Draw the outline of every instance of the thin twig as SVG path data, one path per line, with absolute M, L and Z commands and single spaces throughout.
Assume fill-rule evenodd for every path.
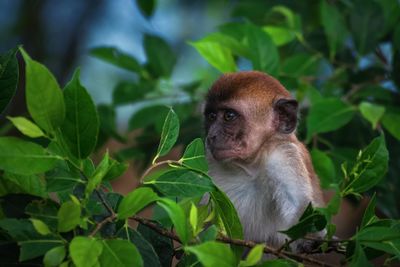
M 97 224 L 95 228 L 89 235 L 91 237 L 95 236 L 98 231 L 100 231 L 103 226 L 108 223 L 113 221 L 116 217 L 116 214 L 115 213 L 110 216 L 104 219 L 104 220 Z
M 167 164 L 178 164 L 179 166 L 180 162 L 179 161 L 171 160 L 164 160 L 166 161 L 162 161 L 155 163 L 148 168 L 143 174 L 140 179 L 141 184 L 143 180 L 152 170 L 153 170 L 157 167 Z
M 320 266 L 332 267 L 336 266 L 318 260 L 314 258 L 310 257 L 306 255 L 298 254 L 287 251 L 279 251 L 267 245 L 263 248 L 265 253 L 272 254 L 280 258 L 287 259 L 292 259 L 303 262 L 307 262 L 319 265 Z M 174 240 L 182 244 L 182 243 L 178 236 L 173 232 L 167 230 L 161 227 L 155 223 L 145 218 L 139 217 L 141 216 L 133 216 L 128 219 L 134 220 L 154 230 L 158 233 L 169 238 Z M 216 240 L 224 243 L 236 245 L 251 248 L 255 247 L 258 243 L 251 241 L 237 239 L 233 239 L 225 236 L 218 236 Z

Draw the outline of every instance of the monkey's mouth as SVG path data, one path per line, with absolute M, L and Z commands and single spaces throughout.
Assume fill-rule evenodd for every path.
M 221 160 L 225 160 L 234 159 L 238 158 L 240 154 L 239 151 L 236 150 L 231 148 L 225 147 L 213 147 L 209 150 L 211 150 L 211 153 L 214 158 L 215 159 L 219 161 Z

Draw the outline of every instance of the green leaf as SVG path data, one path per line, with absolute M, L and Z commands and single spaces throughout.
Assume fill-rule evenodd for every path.
M 230 72 L 235 72 L 237 69 L 235 61 L 231 52 L 231 50 L 220 44 L 216 42 L 209 41 L 205 39 L 194 42 L 188 43 L 193 46 L 197 51 L 207 62 L 218 70 L 223 73 Z
M 363 228 L 374 222 L 378 220 L 378 218 L 375 214 L 376 199 L 376 195 L 374 192 L 374 194 L 369 201 L 369 203 L 364 213 L 361 224 L 361 228 Z
M 333 184 L 337 184 L 338 180 L 337 182 L 336 177 L 337 179 L 335 167 L 332 160 L 331 159 L 327 154 L 317 149 L 313 149 L 310 154 L 311 154 L 312 162 L 315 170 L 319 178 L 321 185 L 321 187 L 326 189 L 330 188 Z
M 107 151 L 101 162 L 100 162 L 92 176 L 88 178 L 88 183 L 85 190 L 85 194 L 87 197 L 92 193 L 94 189 L 100 185 L 104 177 L 108 172 L 110 169 L 110 159 Z
M 363 249 L 359 243 L 360 242 L 356 242 L 356 243 L 353 256 L 351 261 L 349 265 L 349 267 L 356 267 L 363 266 L 368 267 L 373 266 L 368 260 Z
M 31 142 L 25 141 L 12 137 L 0 137 L 0 169 L 14 173 L 18 174 L 29 175 L 40 173 L 47 171 L 53 168 L 59 158 L 56 156 L 49 154 L 47 150 L 40 146 L 36 144 Z
M 376 129 L 379 120 L 381 119 L 385 112 L 385 107 L 367 102 L 361 102 L 359 106 L 360 111 L 363 117 L 368 120 L 372 125 L 372 129 Z
M 118 207 L 118 219 L 125 219 L 136 214 L 138 212 L 151 203 L 159 199 L 158 195 L 154 193 L 152 189 L 145 187 L 136 189 L 124 197 Z
M 391 254 L 395 255 L 400 258 L 400 232 L 398 228 L 394 227 L 370 226 L 372 227 L 366 227 L 360 230 L 354 237 L 361 245 L 365 246 Z
M 329 58 L 333 59 L 336 53 L 340 51 L 343 48 L 345 40 L 348 34 L 348 32 L 344 18 L 338 8 L 334 4 L 330 4 L 327 0 L 321 0 L 320 5 L 320 9 L 321 19 L 324 29 L 326 35 L 328 40 L 329 50 L 330 48 Z
M 26 65 L 26 98 L 28 111 L 35 122 L 43 129 L 47 132 L 54 132 L 55 129 L 62 125 L 65 117 L 65 106 L 62 92 L 55 78 L 45 66 L 31 59 L 27 53 L 21 48 L 20 49 Z
M 374 139 L 361 153 L 359 157 L 355 166 L 352 170 L 351 175 L 345 184 L 344 194 L 353 193 L 361 193 L 367 191 L 381 181 L 385 174 L 388 168 L 388 163 L 389 157 L 385 142 L 384 136 L 383 135 Z
M 156 5 L 156 0 L 136 0 L 137 5 L 141 12 L 144 16 L 149 17 L 154 13 L 154 9 Z
M 153 105 L 155 106 L 148 106 L 143 108 L 139 110 L 133 114 L 129 121 L 129 125 L 128 129 L 131 130 L 137 129 L 144 128 L 150 125 L 155 125 L 160 119 L 160 118 L 164 119 L 167 115 L 169 111 L 168 107 L 157 105 Z M 148 116 L 148 114 L 152 114 L 152 116 Z
M 116 239 L 112 240 L 102 240 L 103 248 L 102 253 L 99 259 L 101 266 L 108 266 L 125 267 L 136 266 L 140 267 L 143 266 L 143 261 L 136 247 L 132 243 L 127 240 L 121 240 Z
M 206 176 L 200 174 L 186 169 L 175 169 L 165 173 L 156 179 L 143 183 L 153 185 L 163 194 L 167 196 L 190 197 L 199 197 L 205 194 L 204 193 L 213 191 L 215 188 L 210 178 Z
M 47 267 L 52 267 L 59 266 L 62 262 L 64 259 L 66 255 L 66 250 L 64 246 L 59 246 L 53 248 L 46 253 L 43 259 L 44 266 Z
M 42 221 L 37 219 L 30 219 L 35 229 L 38 233 L 42 235 L 46 235 L 51 234 L 51 232 L 47 225 Z
M 187 220 L 187 218 L 182 208 L 178 204 L 171 200 L 169 199 L 163 198 L 159 200 L 158 199 L 157 204 L 161 206 L 168 214 L 175 227 L 178 236 L 185 246 L 188 242 L 190 237 L 189 236 Z
M 319 211 L 312 208 L 311 202 L 307 207 L 304 212 L 300 218 L 298 223 L 287 230 L 281 232 L 287 235 L 292 239 L 296 239 L 300 238 L 304 236 L 308 233 L 312 233 L 320 231 L 324 229 L 327 223 L 325 216 Z
M 3 176 L 3 185 L 7 188 L 7 193 L 24 193 L 37 196 L 44 198 L 48 197 L 46 190 L 46 186 L 45 182 L 41 177 L 34 175 L 26 175 L 11 173 L 5 173 Z
M 320 55 L 312 55 L 304 53 L 296 53 L 296 54 L 287 58 L 283 63 L 281 67 L 281 72 L 289 76 L 297 78 L 303 76 L 315 76 L 317 71 L 320 64 Z
M 310 112 L 306 120 L 307 126 L 307 142 L 309 142 L 314 134 L 328 132 L 335 130 L 342 127 L 346 124 L 353 118 L 354 112 L 354 108 L 347 104 L 336 98 L 327 98 L 316 103 L 311 107 Z
M 127 169 L 129 165 L 128 163 L 122 163 L 110 158 L 109 161 L 110 161 L 108 170 L 103 179 L 103 181 L 110 181 L 121 176 Z
M 239 266 L 242 267 L 253 266 L 257 264 L 262 258 L 265 245 L 263 244 L 259 244 L 257 245 L 251 249 L 247 256 L 245 260 L 240 262 Z
M 117 236 L 121 238 L 126 239 L 133 243 L 136 247 L 140 254 L 143 261 L 143 263 L 144 267 L 161 267 L 160 260 L 153 247 L 139 232 L 133 229 L 126 225 L 126 226 L 122 227 L 117 233 Z M 141 227 L 143 226 L 138 226 Z M 157 245 L 159 244 L 154 244 Z
M 285 27 L 275 26 L 265 26 L 261 29 L 264 31 L 270 36 L 273 42 L 276 46 L 282 46 L 289 43 L 295 39 L 296 35 L 294 31 Z
M 99 266 L 99 256 L 102 254 L 103 248 L 102 242 L 90 237 L 76 236 L 71 242 L 69 247 L 70 255 L 74 264 L 78 267 Z
M 133 102 L 142 100 L 146 93 L 150 92 L 152 88 L 148 85 L 142 82 L 142 83 L 121 82 L 114 88 L 113 93 L 113 104 L 116 105 L 130 104 Z
M 38 233 L 34 228 L 31 221 L 24 219 L 15 219 L 8 218 L 0 220 L 0 228 L 4 229 L 14 240 L 18 242 L 20 249 L 19 261 L 23 261 L 27 260 L 32 259 L 45 254 L 49 250 L 55 247 L 63 244 L 63 241 L 49 235 L 44 236 Z
M 153 246 L 154 251 L 157 253 L 158 258 L 156 258 L 160 263 L 161 266 L 171 266 L 173 258 L 174 250 L 174 246 L 172 240 L 166 237 L 161 235 L 155 231 L 148 227 L 141 224 L 139 224 L 137 229 L 141 236 L 146 239 L 151 246 Z M 149 267 L 157 266 L 156 264 L 154 265 L 150 265 Z M 149 262 L 144 260 L 144 263 L 146 264 Z M 142 256 L 143 258 L 143 253 Z
M 392 112 L 386 112 L 383 117 L 382 119 L 382 123 L 385 129 L 393 136 L 397 139 L 400 140 L 400 122 L 399 124 L 400 118 L 400 114 L 399 114 Z
M 147 59 L 147 62 L 149 70 L 154 76 L 159 77 L 167 77 L 171 76 L 173 70 L 177 60 L 176 56 L 169 45 L 161 38 L 156 36 L 148 35 L 144 35 L 144 47 Z
M 90 50 L 90 55 L 91 55 L 107 62 L 115 66 L 131 71 L 135 72 L 139 72 L 141 71 L 141 67 L 137 60 L 133 57 L 121 51 L 114 47 L 98 47 Z
M 76 185 L 79 183 L 82 184 L 87 183 L 80 176 L 78 172 L 71 170 L 67 163 L 63 161 L 59 161 L 55 168 L 46 173 L 45 179 L 46 177 L 47 191 L 50 192 L 58 192 L 67 190 L 71 190 Z
M 349 24 L 355 44 L 356 48 L 361 55 L 365 55 L 366 54 L 375 48 L 382 34 L 384 33 L 382 27 L 384 24 L 384 20 L 383 13 L 381 7 L 377 2 L 373 1 L 365 1 L 359 0 L 353 2 L 353 7 L 350 11 L 349 15 L 350 15 Z
M 17 87 L 19 74 L 18 67 L 18 62 L 16 56 L 18 49 L 14 48 L 5 53 L 0 55 L 0 89 L 1 87 L 0 94 L 0 115 L 4 111 L 12 99 L 15 94 Z
M 205 157 L 204 145 L 201 139 L 202 138 L 196 138 L 187 146 L 184 153 L 182 158 L 179 161 L 184 165 L 199 171 L 206 173 L 208 172 L 208 165 L 206 160 Z
M 73 230 L 76 226 L 80 224 L 81 220 L 81 206 L 72 201 L 68 201 L 63 203 L 60 208 L 57 215 L 58 221 L 58 231 L 61 232 L 67 232 Z
M 247 37 L 250 54 L 249 60 L 250 58 L 254 69 L 266 72 L 273 75 L 277 73 L 279 65 L 279 56 L 278 51 L 270 36 L 260 28 L 254 25 L 249 24 L 247 31 Z
M 237 264 L 235 257 L 230 248 L 229 245 L 213 241 L 209 241 L 195 246 L 185 247 L 185 251 L 195 254 L 198 259 L 202 265 L 206 266 L 210 266 L 229 267 L 236 266 Z
M 29 120 L 23 117 L 7 117 L 20 132 L 29 137 L 34 138 L 46 136 L 43 132 L 37 125 L 33 123 Z
M 179 120 L 175 112 L 171 109 L 170 109 L 164 122 L 163 129 L 162 128 L 161 138 L 158 149 L 157 148 L 157 153 L 154 159 L 153 158 L 153 163 L 155 162 L 158 157 L 166 155 L 171 149 L 175 143 L 178 137 L 179 133 Z
M 234 238 L 243 239 L 243 232 L 239 217 L 235 208 L 229 199 L 226 194 L 217 188 L 215 191 L 210 193 L 210 195 L 214 204 L 214 211 L 216 212 L 216 216 L 220 218 L 222 222 L 224 230 L 229 237 Z
M 85 158 L 90 155 L 96 145 L 99 128 L 99 120 L 96 108 L 90 96 L 84 87 L 80 83 L 79 78 L 81 70 L 77 69 L 74 74 L 72 79 L 66 86 L 64 90 L 64 95 L 66 110 L 67 111 L 65 120 L 61 128 L 64 139 L 73 155 L 80 159 Z

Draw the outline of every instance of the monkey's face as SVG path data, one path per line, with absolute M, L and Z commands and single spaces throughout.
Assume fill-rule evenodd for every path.
M 220 77 L 212 86 L 206 98 L 206 104 L 204 112 L 205 120 L 205 128 L 207 137 L 206 142 L 207 149 L 216 161 L 227 160 L 251 160 L 257 157 L 264 143 L 273 136 L 285 138 L 295 130 L 297 121 L 297 102 L 291 98 L 289 92 L 275 79 L 263 73 L 254 71 L 225 74 Z
M 206 135 L 206 146 L 208 150 L 216 160 L 220 161 L 240 159 L 241 160 L 246 160 L 255 156 L 255 155 L 264 141 L 268 132 L 269 126 L 264 123 L 268 120 L 260 121 L 256 120 L 251 110 L 252 103 L 245 101 L 231 101 L 211 106 L 209 105 L 205 107 L 204 116 Z M 267 118 L 267 114 L 263 117 Z

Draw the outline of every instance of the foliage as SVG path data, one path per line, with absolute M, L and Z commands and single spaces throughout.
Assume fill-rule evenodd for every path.
M 25 64 L 25 90 L 28 113 L 8 119 L 21 132 L 21 137 L 0 136 L 0 177 L 1 215 L 0 224 L 1 246 L 7 250 L 2 256 L 2 264 L 21 263 L 51 266 L 170 266 L 174 257 L 180 266 L 296 266 L 300 263 L 322 264 L 310 256 L 291 252 L 291 242 L 327 228 L 326 238 L 320 242 L 317 252 L 335 250 L 352 266 L 365 266 L 371 260 L 386 253 L 387 263 L 400 260 L 400 222 L 392 218 L 398 215 L 399 181 L 393 178 L 400 173 L 397 163 L 400 157 L 399 104 L 400 30 L 400 8 L 396 0 L 334 2 L 321 0 L 318 5 L 312 6 L 299 1 L 285 6 L 259 1 L 237 1 L 231 17 L 247 18 L 219 26 L 218 31 L 190 43 L 209 64 L 221 72 L 241 70 L 249 66 L 277 77 L 298 99 L 304 116 L 299 127 L 299 135 L 311 148 L 311 156 L 323 188 L 332 190 L 335 194 L 326 207 L 314 208 L 309 205 L 295 226 L 282 230 L 291 239 L 280 249 L 243 240 L 242 227 L 232 203 L 212 182 L 205 159 L 203 141 L 198 137 L 201 127 L 197 104 L 204 95 L 207 82 L 199 81 L 175 86 L 170 80 L 177 56 L 167 42 L 158 36 L 146 35 L 143 41 L 148 62 L 141 63 L 133 57 L 110 46 L 91 49 L 91 55 L 136 74 L 137 80 L 120 82 L 114 89 L 112 105 L 95 106 L 84 86 L 80 83 L 78 69 L 63 90 L 46 67 L 32 59 L 20 48 Z M 375 191 L 356 234 L 347 240 L 333 239 L 335 229 L 332 220 L 344 198 L 351 198 L 355 201 Z M 110 138 L 130 144 L 127 137 L 117 131 L 115 123 L 115 108 L 132 103 L 140 103 L 142 108 L 133 114 L 129 122 L 129 131 L 140 129 L 135 138 L 135 146 L 122 150 L 111 156 L 106 152 L 95 165 L 93 154 Z M 17 48 L 0 56 L 0 112 L 4 112 L 15 94 L 18 78 Z M 141 186 L 124 196 L 113 191 L 110 182 L 123 174 L 127 167 L 126 161 L 133 159 L 136 167 L 150 165 L 143 173 Z M 161 160 L 171 149 L 185 143 L 186 147 L 180 160 Z M 154 11 L 156 1 L 137 1 L 144 15 L 149 17 Z M 137 214 L 148 207 L 153 207 L 153 219 L 144 218 Z M 263 251 L 278 257 L 262 263 Z M 379 219 L 375 214 L 377 207 L 389 218 Z M 252 247 L 243 259 L 243 247 Z

